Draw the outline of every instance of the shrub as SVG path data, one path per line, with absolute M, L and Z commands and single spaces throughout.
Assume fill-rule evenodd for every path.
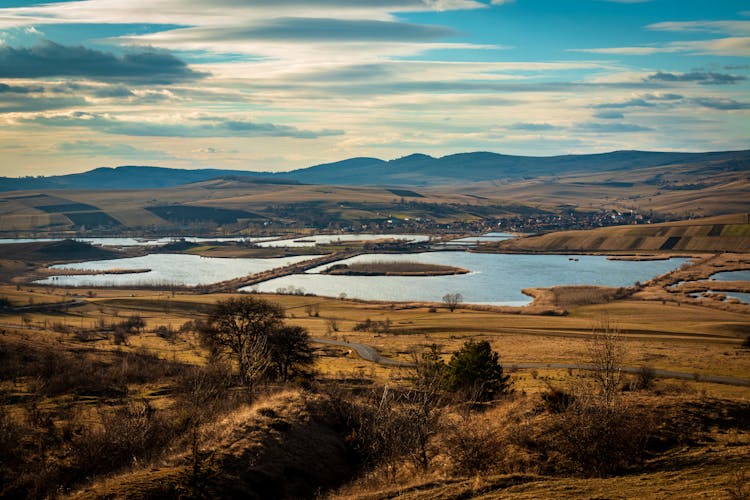
M 465 343 L 459 351 L 453 354 L 447 366 L 445 376 L 446 389 L 451 392 L 463 394 L 466 399 L 477 401 L 488 401 L 510 392 L 509 375 L 505 375 L 502 367 L 499 363 L 499 354 L 491 350 L 490 344 L 486 341 L 477 342 L 470 340 Z
M 654 428 L 653 419 L 648 415 L 630 406 L 622 404 L 609 404 L 598 398 L 580 397 L 564 411 L 557 414 L 551 425 L 543 434 L 542 442 L 549 458 L 549 465 L 553 470 L 560 472 L 602 477 L 625 471 L 632 467 L 640 464 L 646 457 L 648 439 Z
M 636 390 L 647 390 L 652 388 L 654 384 L 656 377 L 656 372 L 654 368 L 649 366 L 642 366 L 637 371 L 635 379 L 633 383 L 633 388 Z
M 364 322 L 360 322 L 355 324 L 353 328 L 354 331 L 366 332 L 381 333 L 386 333 L 390 332 L 391 326 L 391 322 L 389 318 L 387 318 L 383 321 L 372 320 L 368 318 Z
M 178 419 L 158 412 L 144 400 L 110 412 L 100 410 L 101 425 L 95 426 L 87 426 L 71 443 L 74 466 L 80 477 L 105 472 L 110 472 L 124 466 L 153 459 L 160 454 L 182 429 L 183 423 Z
M 487 419 L 479 418 L 465 418 L 451 424 L 444 440 L 446 451 L 450 459 L 452 472 L 461 475 L 474 475 L 488 472 L 498 468 L 504 444 L 498 431 Z
M 561 413 L 566 411 L 575 401 L 575 397 L 571 394 L 560 389 L 550 387 L 547 391 L 543 392 L 541 396 L 545 410 L 550 413 Z
M 161 338 L 166 340 L 170 342 L 174 342 L 177 338 L 177 331 L 170 326 L 159 325 L 155 330 L 155 334 Z

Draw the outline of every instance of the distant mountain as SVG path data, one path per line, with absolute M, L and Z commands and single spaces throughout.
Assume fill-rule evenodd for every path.
M 512 156 L 486 152 L 463 153 L 437 158 L 420 154 L 416 154 L 389 161 L 367 158 L 357 158 L 334 163 L 315 166 L 286 173 L 288 177 L 308 183 L 340 185 L 393 185 L 426 186 L 476 182 L 496 179 L 509 180 L 576 173 L 591 173 L 639 169 L 649 167 L 688 163 L 694 164 L 718 161 L 737 160 L 737 168 L 750 170 L 750 151 L 705 153 L 687 153 L 618 151 L 603 154 L 538 157 Z
M 114 168 L 100 168 L 83 173 L 48 177 L 6 178 L 0 177 L 0 191 L 48 189 L 142 189 L 171 187 L 218 178 L 241 178 L 246 182 L 269 183 L 300 183 L 342 185 L 431 186 L 467 183 L 491 180 L 515 180 L 545 176 L 634 170 L 659 166 L 689 164 L 694 170 L 720 162 L 723 169 L 750 170 L 750 150 L 741 151 L 698 153 L 619 151 L 601 154 L 541 157 L 512 156 L 486 152 L 461 153 L 437 158 L 421 154 L 414 154 L 390 161 L 361 157 L 280 173 L 240 171 L 211 169 L 190 170 L 153 167 L 126 166 Z
M 104 167 L 81 173 L 46 177 L 32 177 L 16 178 L 0 177 L 0 191 L 50 189 L 103 189 L 107 190 L 163 188 L 198 182 L 220 177 L 230 176 L 235 177 L 264 178 L 273 177 L 273 174 L 257 172 L 211 169 L 192 170 L 145 166 L 121 166 L 114 168 Z

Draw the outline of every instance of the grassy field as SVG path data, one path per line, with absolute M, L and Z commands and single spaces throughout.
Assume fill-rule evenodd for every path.
M 663 304 L 657 301 L 625 300 L 573 308 L 567 316 L 533 316 L 460 308 L 452 313 L 442 306 L 406 306 L 402 304 L 376 303 L 303 296 L 271 295 L 269 299 L 283 306 L 289 322 L 307 328 L 313 337 L 339 339 L 371 345 L 388 357 L 410 361 L 415 351 L 420 351 L 433 343 L 440 344 L 447 357 L 469 338 L 488 340 L 501 355 L 504 364 L 537 363 L 586 363 L 588 339 L 598 321 L 605 317 L 617 325 L 625 339 L 627 366 L 650 366 L 661 369 L 748 378 L 750 374 L 750 357 L 738 347 L 748 326 L 747 314 L 679 303 Z M 176 329 L 187 321 L 202 318 L 211 303 L 231 295 L 198 295 L 144 290 L 64 290 L 2 286 L 0 294 L 16 305 L 55 303 L 77 298 L 83 304 L 50 313 L 34 312 L 5 315 L 0 318 L 5 330 L 12 330 L 14 326 L 39 329 L 53 335 L 49 330 L 55 324 L 78 328 L 95 329 L 102 321 L 111 322 L 136 314 L 146 320 L 146 332 L 162 325 Z M 327 354 L 320 368 L 323 374 L 354 373 L 364 370 L 386 375 L 389 371 L 357 358 L 355 354 L 332 357 L 333 351 L 341 353 L 342 349 L 324 348 Z M 132 346 L 175 352 L 191 352 L 192 346 L 166 342 L 147 333 L 131 339 Z M 356 331 L 355 326 L 367 319 L 390 323 L 389 332 Z M 102 349 L 113 348 L 111 341 L 103 340 L 89 345 Z M 539 389 L 543 384 L 534 383 L 525 369 L 523 381 Z M 714 390 L 721 391 L 729 388 L 718 386 Z

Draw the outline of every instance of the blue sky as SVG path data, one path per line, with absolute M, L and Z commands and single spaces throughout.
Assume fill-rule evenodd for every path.
M 286 170 L 356 156 L 373 156 L 388 159 L 419 152 L 436 156 L 477 150 L 526 155 L 587 153 L 626 149 L 707 151 L 750 148 L 750 5 L 747 1 L 649 0 L 338 0 L 80 0 L 64 1 L 6 0 L 0 3 L 0 175 L 18 176 L 75 172 L 101 166 L 144 164 L 189 168 L 210 167 L 255 170 Z

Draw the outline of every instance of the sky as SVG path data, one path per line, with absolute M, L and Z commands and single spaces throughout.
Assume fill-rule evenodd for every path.
M 360 156 L 390 159 L 417 153 L 439 156 L 472 150 L 535 156 L 605 152 L 616 150 L 708 151 L 750 149 L 750 3 L 743 0 L 367 0 L 0 0 L 0 176 L 52 175 L 79 172 L 102 166 L 151 165 L 179 168 L 217 168 L 264 171 L 283 171 Z

